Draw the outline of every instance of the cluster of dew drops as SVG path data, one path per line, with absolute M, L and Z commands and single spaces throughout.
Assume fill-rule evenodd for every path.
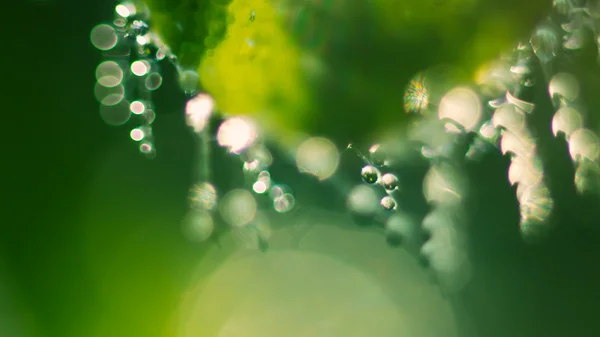
M 535 29 L 530 39 L 520 43 L 510 52 L 502 55 L 480 70 L 476 85 L 443 88 L 436 84 L 436 75 L 425 71 L 416 75 L 409 83 L 404 96 L 404 111 L 420 114 L 422 118 L 409 127 L 406 137 L 421 144 L 418 152 L 431 163 L 423 182 L 423 194 L 430 207 L 424 219 L 416 220 L 397 203 L 397 194 L 403 192 L 398 177 L 388 170 L 390 163 L 379 145 L 372 145 L 360 173 L 365 185 L 356 186 L 348 195 L 348 207 L 356 213 L 373 213 L 373 204 L 388 212 L 384 227 L 388 238 L 406 237 L 417 227 L 431 235 L 420 247 L 420 252 L 441 277 L 458 286 L 464 282 L 469 266 L 466 255 L 464 226 L 468 223 L 467 212 L 462 208 L 468 181 L 463 168 L 465 161 L 476 161 L 484 152 L 497 149 L 512 160 L 507 174 L 509 182 L 516 185 L 521 217 L 521 230 L 524 237 L 536 236 L 552 214 L 554 202 L 544 178 L 544 169 L 537 142 L 529 124 L 530 117 L 539 111 L 534 104 L 523 99 L 522 93 L 544 82 L 554 107 L 551 129 L 554 137 L 565 139 L 575 170 L 574 185 L 581 194 L 600 184 L 600 138 L 589 127 L 590 122 L 580 95 L 578 79 L 562 67 L 561 58 L 576 57 L 579 50 L 587 47 L 585 38 L 591 32 L 596 38 L 596 47 L 600 50 L 600 4 L 596 1 L 553 0 L 553 12 Z M 132 121 L 137 124 L 131 131 L 131 138 L 140 144 L 140 151 L 151 157 L 155 154 L 151 125 L 156 118 L 150 94 L 163 83 L 159 68 L 160 60 L 169 59 L 179 72 L 179 84 L 190 97 L 185 110 L 187 123 L 199 140 L 198 158 L 207 163 L 211 133 L 209 125 L 216 108 L 210 95 L 196 92 L 199 77 L 196 72 L 178 67 L 177 59 L 150 29 L 148 11 L 123 2 L 115 8 L 115 19 L 109 24 L 98 24 L 91 32 L 91 43 L 104 54 L 104 59 L 96 70 L 97 83 L 95 89 L 102 119 L 110 125 L 123 125 Z M 252 122 L 244 117 L 230 117 L 223 120 L 216 132 L 217 143 L 241 159 L 250 188 L 231 190 L 218 199 L 216 189 L 210 182 L 209 167 L 202 168 L 199 180 L 191 189 L 190 211 L 186 219 L 191 238 L 200 242 L 209 239 L 214 229 L 215 210 L 219 209 L 220 217 L 234 229 L 258 239 L 259 246 L 265 245 L 270 233 L 267 218 L 258 207 L 257 196 L 267 196 L 276 212 L 285 213 L 294 207 L 295 199 L 288 187 L 274 183 L 268 170 L 273 159 Z M 380 198 L 369 188 L 378 184 L 386 194 Z M 311 171 L 310 163 L 302 166 Z M 312 142 L 323 144 L 323 138 Z
M 203 163 L 198 170 L 198 182 L 191 187 L 189 199 L 190 209 L 183 222 L 184 233 L 192 241 L 201 242 L 210 238 L 215 229 L 215 212 L 247 244 L 257 243 L 260 248 L 266 248 L 270 230 L 267 217 L 259 208 L 260 197 L 267 198 L 276 212 L 287 213 L 295 207 L 295 198 L 290 188 L 273 180 L 269 171 L 273 157 L 259 136 L 253 121 L 243 117 L 217 118 L 215 102 L 209 94 L 197 92 L 199 77 L 195 71 L 182 68 L 178 63 L 177 58 L 152 30 L 149 10 L 124 1 L 115 7 L 113 22 L 97 24 L 90 33 L 91 44 L 102 52 L 103 59 L 96 69 L 95 96 L 100 104 L 100 115 L 103 121 L 112 126 L 131 125 L 130 138 L 139 144 L 139 151 L 150 159 L 156 155 L 156 148 L 152 134 L 152 124 L 156 118 L 151 94 L 162 85 L 161 62 L 168 61 L 178 72 L 179 86 L 189 98 L 185 110 L 186 123 L 197 138 L 199 146 L 197 160 Z M 218 197 L 216 188 L 211 182 L 210 157 L 210 145 L 215 137 L 220 146 L 241 159 L 245 179 L 250 188 L 229 190 L 222 198 Z M 222 121 L 215 133 L 210 128 L 211 120 Z

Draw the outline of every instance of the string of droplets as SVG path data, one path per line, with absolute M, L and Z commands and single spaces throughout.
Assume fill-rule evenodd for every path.
M 152 124 L 156 117 L 152 99 L 152 92 L 158 89 L 162 83 L 162 79 L 159 62 L 166 58 L 173 61 L 174 57 L 169 50 L 151 30 L 148 23 L 149 15 L 148 10 L 137 8 L 131 3 L 122 3 L 115 7 L 115 16 L 112 22 L 97 25 L 92 29 L 90 38 L 93 45 L 102 52 L 103 59 L 96 69 L 96 78 L 95 95 L 100 103 L 100 116 L 108 125 L 124 125 L 128 123 L 136 125 L 130 131 L 130 138 L 140 143 L 139 148 L 140 152 L 151 158 L 155 156 L 156 152 L 152 131 Z
M 423 182 L 423 193 L 430 206 L 430 211 L 421 222 L 421 231 L 429 234 L 429 238 L 421 247 L 419 252 L 435 270 L 439 280 L 449 288 L 459 288 L 468 278 L 469 263 L 466 255 L 464 227 L 468 222 L 462 201 L 466 193 L 467 176 L 463 174 L 461 152 L 465 142 L 470 144 L 463 158 L 468 161 L 475 161 L 492 146 L 511 158 L 507 177 L 511 185 L 517 185 L 516 194 L 520 209 L 520 227 L 523 238 L 527 241 L 547 232 L 554 205 L 550 190 L 546 183 L 542 159 L 529 121 L 536 108 L 534 104 L 518 98 L 538 82 L 546 82 L 551 100 L 556 110 L 552 120 L 552 131 L 555 137 L 565 136 L 575 170 L 574 185 L 579 193 L 600 192 L 600 140 L 594 131 L 586 127 L 585 119 L 579 108 L 579 84 L 575 76 L 566 72 L 556 72 L 556 59 L 563 53 L 569 53 L 584 47 L 585 30 L 593 32 L 599 50 L 600 7 L 597 1 L 589 1 L 587 6 L 576 6 L 574 1 L 554 0 L 555 18 L 550 17 L 539 25 L 527 43 L 520 43 L 511 54 L 501 56 L 482 76 L 483 80 L 475 88 L 457 87 L 445 92 L 438 105 L 433 107 L 434 98 L 428 90 L 427 76 L 418 73 L 410 82 L 405 95 L 405 110 L 421 113 L 426 117 L 409 128 L 408 138 L 421 142 L 421 156 L 430 160 L 430 167 Z M 396 238 L 414 234 L 415 219 L 389 196 L 385 196 L 380 202 L 383 208 L 394 213 L 384 222 L 389 243 L 397 242 Z M 384 177 L 372 163 L 372 158 L 360 172 L 365 183 L 385 186 Z M 544 78 L 538 81 L 533 74 L 537 64 Z M 431 113 L 432 107 L 437 110 L 434 117 Z M 374 145 L 371 149 L 377 149 L 381 145 Z M 471 142 L 469 135 L 475 136 Z
M 552 123 L 552 131 L 557 138 L 564 133 L 576 169 L 575 186 L 580 193 L 598 185 L 600 142 L 596 134 L 585 126 L 583 112 L 579 111 L 577 78 L 567 73 L 554 71 L 556 56 L 584 47 L 585 31 L 591 31 L 597 37 L 600 20 L 598 1 L 588 1 L 587 6 L 575 6 L 576 2 L 568 0 L 554 0 L 554 15 L 540 24 L 528 42 L 519 44 L 511 54 L 502 56 L 482 74 L 482 79 L 476 87 L 461 86 L 447 90 L 436 106 L 428 78 L 420 73 L 410 82 L 405 97 L 405 109 L 422 113 L 426 116 L 409 129 L 408 138 L 421 142 L 420 154 L 431 162 L 423 183 L 423 194 L 430 207 L 429 213 L 420 222 L 398 203 L 396 196 L 403 192 L 397 177 L 392 172 L 379 172 L 390 165 L 379 153 L 380 146 L 373 146 L 361 174 L 366 184 L 379 184 L 387 194 L 378 199 L 372 191 L 359 187 L 351 192 L 348 199 L 349 208 L 358 213 L 373 212 L 372 203 L 379 204 L 387 213 L 385 228 L 389 243 L 394 244 L 416 230 L 431 234 L 419 250 L 443 281 L 454 288 L 464 284 L 469 265 L 466 255 L 464 227 L 468 220 L 462 201 L 466 196 L 467 177 L 463 172 L 464 160 L 473 161 L 490 148 L 497 147 L 511 159 L 508 177 L 510 183 L 517 186 L 517 196 L 520 206 L 522 234 L 527 238 L 545 230 L 544 226 L 553 211 L 553 200 L 545 183 L 543 165 L 528 120 L 535 112 L 535 105 L 521 99 L 521 93 L 543 81 L 548 82 L 550 95 L 556 111 Z M 129 121 L 132 113 L 144 117 L 130 134 L 133 139 L 141 142 L 140 150 L 151 155 L 155 153 L 150 126 L 154 118 L 150 95 L 162 82 L 156 63 L 167 56 L 174 63 L 179 73 L 179 84 L 191 98 L 186 109 L 188 124 L 199 138 L 201 163 L 208 163 L 208 141 L 213 135 L 205 127 L 213 113 L 214 103 L 208 94 L 195 95 L 199 78 L 196 72 L 179 68 L 175 57 L 150 29 L 146 13 L 124 2 L 116 8 L 117 17 L 112 24 L 96 26 L 92 32 L 92 43 L 110 59 L 97 68 L 98 82 L 96 96 L 101 103 L 101 116 L 110 125 L 121 125 Z M 190 200 L 191 210 L 187 217 L 194 239 L 205 241 L 213 231 L 213 212 L 219 207 L 224 221 L 236 229 L 250 229 L 256 232 L 260 242 L 265 243 L 270 233 L 263 216 L 257 213 L 256 200 L 250 189 L 256 194 L 269 196 L 278 212 L 290 211 L 294 203 L 293 195 L 272 181 L 268 168 L 272 157 L 256 134 L 256 130 L 248 119 L 233 116 L 223 122 L 216 134 L 219 144 L 242 158 L 244 171 L 251 188 L 230 190 L 218 203 L 217 191 L 210 181 L 209 171 L 205 166 L 198 183 L 192 187 Z M 138 93 L 131 104 L 125 97 L 124 79 L 136 78 Z M 540 81 L 533 76 L 536 63 L 546 78 Z M 127 99 L 135 91 L 128 88 Z M 302 166 L 311 173 L 310 164 Z

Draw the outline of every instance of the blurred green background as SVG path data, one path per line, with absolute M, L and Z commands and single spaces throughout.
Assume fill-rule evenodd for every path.
M 187 189 L 193 177 L 192 137 L 187 134 L 182 115 L 184 96 L 177 90 L 173 73 L 165 75 L 165 84 L 157 94 L 158 118 L 155 131 L 161 153 L 153 162 L 142 158 L 128 140 L 126 128 L 107 127 L 98 116 L 98 104 L 93 96 L 94 70 L 101 57 L 89 42 L 89 32 L 93 26 L 112 17 L 113 4 L 99 1 L 30 0 L 13 3 L 13 9 L 5 12 L 2 110 L 4 114 L 2 184 L 4 213 L 0 233 L 0 337 L 55 336 L 59 337 L 102 336 L 175 336 L 170 324 L 198 257 L 202 256 L 203 248 L 186 242 L 180 233 L 178 224 L 186 209 Z M 472 283 L 460 296 L 467 314 L 477 326 L 478 337 L 594 336 L 598 334 L 597 304 L 600 299 L 600 235 L 595 227 L 597 203 L 586 199 L 589 204 L 575 205 L 568 185 L 571 172 L 563 150 L 548 152 L 556 163 L 555 187 L 564 196 L 557 198 L 559 227 L 546 242 L 532 246 L 523 245 L 518 233 L 518 216 L 514 191 L 506 183 L 507 159 L 491 153 L 479 164 L 470 168 L 470 175 L 480 192 L 478 205 L 471 205 L 475 224 L 472 229 L 473 257 L 476 269 Z M 360 119 L 347 124 L 351 130 L 361 130 Z M 549 103 L 539 94 L 540 105 L 549 110 Z M 599 87 L 587 86 L 586 90 L 592 94 Z M 588 69 L 574 69 L 581 73 L 589 73 Z M 588 82 L 595 85 L 595 77 Z

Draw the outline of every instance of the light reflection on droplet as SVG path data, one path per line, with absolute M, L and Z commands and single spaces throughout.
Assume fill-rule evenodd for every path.
M 212 210 L 216 207 L 217 203 L 217 192 L 214 186 L 207 182 L 194 185 L 190 189 L 189 201 L 191 207 L 206 210 Z
M 143 46 L 149 43 L 150 41 L 149 37 L 146 35 L 139 35 L 136 37 L 136 41 L 139 45 Z
M 139 61 L 135 61 L 132 63 L 130 68 L 132 73 L 137 76 L 143 76 L 147 74 L 150 70 L 150 66 L 148 62 L 143 60 L 137 60 Z
M 390 196 L 384 196 L 380 201 L 380 205 L 386 210 L 391 211 L 391 210 L 395 210 L 397 206 L 395 199 Z
M 424 191 L 424 195 L 427 201 L 431 203 L 446 204 L 456 204 L 462 201 L 462 192 L 464 188 L 463 183 L 460 178 L 459 174 L 450 164 L 438 163 L 431 167 L 424 178 L 423 185 Z
M 421 72 L 414 77 L 410 81 L 405 92 L 404 99 L 404 108 L 405 112 L 410 113 L 420 113 L 428 107 L 429 103 L 429 94 L 427 86 L 424 75 Z
M 533 138 L 525 128 L 523 130 L 516 132 L 505 130 L 502 133 L 502 137 L 500 143 L 500 149 L 503 154 L 511 153 L 518 156 L 529 156 L 534 152 L 535 148 L 535 143 Z
M 219 206 L 220 213 L 222 218 L 225 222 L 233 227 L 240 227 L 249 224 L 254 219 L 257 209 L 257 203 L 253 196 L 249 191 L 241 189 L 235 189 L 228 192 L 223 198 Z
M 508 130 L 513 132 L 517 132 L 524 128 L 526 124 L 526 121 L 524 113 L 511 104 L 504 104 L 495 111 L 493 115 L 492 122 L 495 127 L 503 127 Z
M 266 192 L 268 189 L 268 185 L 263 181 L 257 180 L 259 181 L 254 182 L 253 187 L 252 187 L 254 192 L 258 194 L 262 194 Z
M 274 209 L 278 212 L 281 213 L 285 213 L 290 211 L 294 207 L 295 203 L 295 199 L 293 195 L 289 193 L 284 193 L 284 194 L 278 197 L 273 200 Z
M 356 185 L 350 192 L 348 196 L 347 203 L 349 209 L 354 212 L 358 214 L 364 215 L 368 215 L 374 213 L 377 209 L 378 203 L 379 203 L 377 194 L 373 188 L 369 186 L 363 185 Z
M 151 143 L 147 142 L 145 142 L 141 144 L 139 148 L 142 153 L 147 155 L 151 155 L 155 152 L 154 148 Z
M 380 184 L 388 191 L 393 191 L 397 189 L 398 187 L 398 179 L 394 174 L 390 173 L 386 173 L 381 177 L 380 182 Z
M 573 101 L 577 99 L 580 89 L 578 80 L 571 74 L 562 72 L 554 75 L 550 81 L 548 88 L 551 98 L 555 98 L 557 95 L 569 101 Z
M 114 105 L 106 105 L 102 104 L 100 107 L 100 113 L 101 117 L 107 124 L 116 126 L 125 124 L 130 118 L 131 114 L 129 107 L 129 103 L 125 100 L 121 100 L 120 102 Z
M 196 210 L 191 210 L 185 217 L 182 223 L 182 230 L 185 237 L 189 240 L 193 242 L 203 242 L 207 240 L 212 234 L 214 230 L 214 222 L 211 215 L 207 212 Z
M 361 176 L 364 182 L 369 183 L 367 184 L 372 184 L 376 183 L 379 179 L 380 178 L 380 174 L 379 170 L 375 167 L 371 165 L 365 165 L 361 170 Z
M 99 84 L 105 87 L 114 87 L 122 83 L 123 77 L 123 72 L 120 66 L 116 62 L 112 61 L 105 61 L 100 63 L 96 69 L 96 78 Z
M 129 3 L 124 3 L 117 5 L 115 8 L 116 13 L 120 16 L 124 18 L 130 17 L 135 15 L 137 11 L 136 12 L 136 8 L 133 4 Z
M 134 128 L 136 129 L 132 129 L 130 133 L 130 137 L 135 141 L 141 141 L 145 136 L 144 131 L 139 128 Z
M 186 124 L 191 127 L 196 134 L 204 130 L 205 127 L 212 114 L 214 107 L 214 101 L 210 95 L 206 94 L 198 94 L 186 103 L 185 113 L 186 119 Z
M 541 24 L 536 30 L 530 41 L 534 52 L 539 59 L 542 63 L 546 63 L 553 59 L 556 55 L 560 45 L 559 39 L 555 29 L 548 24 Z
M 117 34 L 115 30 L 112 26 L 105 24 L 99 24 L 92 29 L 90 37 L 92 43 L 96 48 L 100 50 L 105 51 L 112 49 L 117 43 L 118 39 Z
M 542 223 L 546 222 L 552 211 L 553 205 L 553 201 L 551 197 L 549 189 L 543 184 L 539 183 L 539 184 L 529 186 L 524 190 L 522 195 L 519 200 L 520 204 L 521 217 L 523 222 L 534 221 Z
M 543 174 L 542 169 L 542 165 L 540 161 L 537 157 L 533 156 L 521 157 L 523 156 L 518 156 L 513 158 L 510 165 L 508 173 L 509 181 L 511 185 L 519 184 L 528 185 L 532 185 L 536 184 L 542 180 Z
M 106 87 L 100 84 L 101 83 L 96 83 L 94 90 L 94 93 L 97 100 L 103 105 L 109 106 L 118 104 L 123 101 L 125 94 L 125 90 L 122 84 L 117 85 L 113 87 Z
M 196 93 L 199 83 L 199 77 L 198 73 L 192 70 L 184 70 L 179 75 L 179 84 L 181 88 L 186 94 L 190 95 Z
M 338 150 L 335 145 L 329 139 L 318 137 L 306 139 L 298 148 L 296 154 L 296 164 L 299 171 L 313 175 L 322 181 L 327 179 L 335 173 L 339 164 L 340 155 Z
M 162 77 L 159 73 L 155 72 L 151 73 L 146 77 L 145 82 L 145 87 L 149 90 L 153 91 L 158 89 L 161 86 L 162 82 Z
M 133 101 L 132 103 L 131 101 L 130 108 L 131 112 L 137 115 L 140 115 L 144 113 L 145 109 L 145 105 L 143 102 L 139 101 Z
M 477 94 L 472 89 L 464 87 L 460 87 L 451 90 L 442 98 L 439 105 L 438 116 L 441 119 L 449 119 L 455 121 L 467 131 L 472 131 L 476 127 L 480 120 L 481 116 L 481 103 Z
M 147 124 L 152 124 L 154 121 L 156 117 L 156 114 L 153 109 L 147 108 L 146 108 L 143 114 L 143 116 Z
M 569 138 L 569 150 L 572 160 L 577 161 L 586 158 L 592 161 L 598 161 L 600 158 L 600 140 L 592 130 L 581 128 L 574 131 Z
M 249 121 L 241 117 L 233 117 L 224 121 L 219 127 L 217 133 L 217 141 L 220 146 L 228 148 L 230 152 L 238 154 L 253 143 L 257 136 L 257 132 L 253 124 Z
M 566 139 L 568 140 L 573 131 L 583 127 L 583 118 L 579 112 L 575 109 L 567 106 L 563 106 L 556 112 L 552 120 L 552 130 L 554 135 L 557 136 L 559 132 L 564 133 Z

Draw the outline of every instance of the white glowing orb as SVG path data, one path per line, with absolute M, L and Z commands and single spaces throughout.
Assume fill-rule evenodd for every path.
M 253 124 L 249 121 L 240 117 L 232 117 L 223 122 L 219 127 L 217 134 L 217 141 L 220 146 L 228 148 L 230 152 L 238 154 L 253 143 L 257 136 L 256 130 Z

